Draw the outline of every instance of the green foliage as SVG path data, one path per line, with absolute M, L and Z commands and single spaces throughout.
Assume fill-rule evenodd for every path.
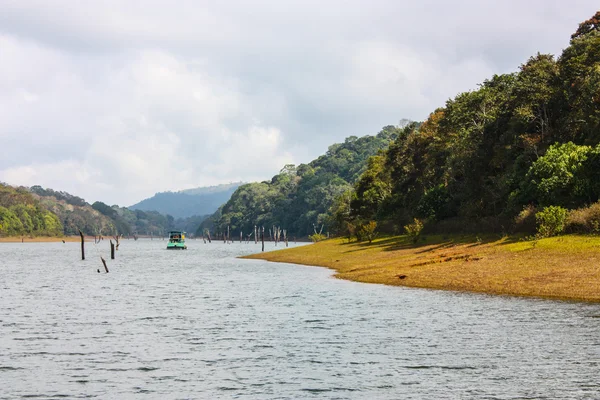
M 448 205 L 450 200 L 446 186 L 441 184 L 425 191 L 416 208 L 417 213 L 422 217 L 431 220 L 442 219 L 448 215 Z
M 516 73 L 497 75 L 485 81 L 475 90 L 459 94 L 435 111 L 421 124 L 410 124 L 401 131 L 385 151 L 377 155 L 357 182 L 350 215 L 341 219 L 350 222 L 374 219 L 385 229 L 406 224 L 413 215 L 437 222 L 434 227 L 443 225 L 466 226 L 479 225 L 502 231 L 514 226 L 515 217 L 526 205 L 581 207 L 598 201 L 600 192 L 600 35 L 597 15 L 585 22 L 558 59 L 548 54 L 537 54 L 526 61 Z M 337 225 L 342 226 L 340 218 L 336 218 Z
M 544 156 L 534 162 L 526 175 L 524 190 L 527 200 L 535 201 L 542 205 L 552 204 L 566 206 L 576 206 L 591 200 L 597 200 L 600 193 L 596 191 L 593 182 L 590 178 L 597 173 L 597 160 L 600 153 L 600 145 L 594 149 L 589 146 L 579 146 L 571 142 L 563 144 L 555 144 L 550 147 Z
M 28 234 L 33 234 L 34 229 L 36 228 L 34 225 L 34 219 L 32 218 L 32 214 L 34 217 L 37 211 L 34 206 L 22 204 L 10 206 L 10 211 L 12 211 L 18 218 L 21 222 L 23 227 L 24 232 Z M 37 218 L 40 218 L 40 214 Z M 38 230 L 40 225 L 38 224 Z
M 0 206 L 0 235 L 5 236 L 19 235 L 25 233 L 23 225 L 16 214 L 10 210 L 4 207 Z
M 563 52 L 558 61 L 560 80 L 561 97 L 559 98 L 562 114 L 559 120 L 560 127 L 569 138 L 579 143 L 596 144 L 600 139 L 600 32 L 598 28 L 598 12 L 592 19 L 585 21 L 575 34 L 569 45 Z
M 314 234 L 308 236 L 311 241 L 315 242 L 315 243 L 326 239 L 326 236 L 322 234 L 318 233 L 314 233 Z
M 332 145 L 325 154 L 307 164 L 287 165 L 269 181 L 242 185 L 233 194 L 228 202 L 218 211 L 200 225 L 199 231 L 208 228 L 215 232 L 223 232 L 229 226 L 232 231 L 253 232 L 255 225 L 267 228 L 274 225 L 284 227 L 290 236 L 305 236 L 313 231 L 313 225 L 326 225 L 328 230 L 340 232 L 344 229 L 350 205 L 352 185 L 367 168 L 367 160 L 386 147 L 402 130 L 388 125 L 376 136 L 348 137 L 345 142 Z
M 39 235 L 58 236 L 62 236 L 63 232 L 63 227 L 56 215 L 44 208 L 40 202 L 25 188 L 20 187 L 16 188 L 6 185 L 0 183 L 0 236 L 14 236 L 25 235 L 34 236 Z
M 380 155 L 370 157 L 367 161 L 367 168 L 355 184 L 355 195 L 351 205 L 354 215 L 359 215 L 363 218 L 374 218 L 379 209 L 390 196 L 392 187 L 385 164 L 385 157 Z
M 565 227 L 568 211 L 560 206 L 547 206 L 536 214 L 537 230 L 537 236 L 542 238 L 554 236 L 563 232 Z
M 419 239 L 424 228 L 424 223 L 420 220 L 416 218 L 414 218 L 412 223 L 410 223 L 404 226 L 405 233 L 411 238 L 414 243 L 416 243 Z
M 62 200 L 68 204 L 75 206 L 86 206 L 87 204 L 84 199 L 70 194 L 66 192 L 62 191 L 56 191 L 52 189 L 48 188 L 45 189 L 38 185 L 34 185 L 29 190 L 39 196 L 44 197 L 53 197 L 58 200 Z
M 56 192 L 50 189 L 42 189 L 46 194 L 42 196 L 38 196 L 41 206 L 57 216 L 63 227 L 64 234 L 69 235 L 77 235 L 80 229 L 84 234 L 91 235 L 111 235 L 116 234 L 114 223 L 110 218 L 103 215 L 88 204 L 84 202 L 84 205 L 71 204 L 80 202 L 74 201 L 70 202 L 65 199 L 71 199 L 77 197 L 64 192 Z M 60 198 L 54 197 L 49 193 L 61 193 Z
M 350 225 L 351 225 L 354 230 L 354 225 L 349 223 L 348 220 L 351 214 L 351 203 L 353 198 L 355 198 L 355 194 L 352 190 L 348 190 L 335 198 L 328 211 L 328 217 L 326 222 L 331 231 L 337 234 L 343 235 L 347 233 Z M 351 238 L 354 234 L 353 232 L 350 236 Z
M 372 241 L 377 235 L 376 228 L 377 230 L 377 222 L 375 221 L 370 221 L 366 223 L 361 225 L 359 229 L 359 233 L 356 238 L 364 239 L 368 240 L 370 244 Z
M 60 220 L 58 216 L 49 211 L 44 211 L 44 230 L 42 233 L 48 236 L 63 236 L 63 227 Z

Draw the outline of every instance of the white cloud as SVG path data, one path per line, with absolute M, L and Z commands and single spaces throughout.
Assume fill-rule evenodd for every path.
M 422 119 L 458 92 L 471 89 L 493 74 L 514 70 L 536 51 L 557 53 L 568 44 L 569 34 L 598 8 L 592 0 L 573 0 L 568 8 L 542 0 L 494 2 L 425 0 L 421 3 L 385 0 L 275 2 L 266 0 L 200 4 L 194 1 L 147 0 L 142 3 L 113 0 L 103 2 L 22 0 L 0 3 L 0 181 L 26 185 L 39 184 L 58 190 L 67 190 L 90 201 L 101 200 L 108 203 L 131 204 L 155 192 L 237 181 L 268 179 L 287 163 L 307 162 L 347 135 L 375 134 L 379 128 L 403 118 Z

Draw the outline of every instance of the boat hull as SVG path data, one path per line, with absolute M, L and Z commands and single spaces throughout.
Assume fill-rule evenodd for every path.
M 167 246 L 167 250 L 186 250 L 187 248 L 188 247 L 183 244 L 180 244 L 174 245 L 170 243 Z

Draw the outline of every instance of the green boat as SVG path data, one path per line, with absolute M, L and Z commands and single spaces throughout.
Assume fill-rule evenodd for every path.
M 185 232 L 179 231 L 173 231 L 169 232 L 169 241 L 167 245 L 167 249 L 170 250 L 183 250 L 187 249 L 187 247 L 185 243 Z

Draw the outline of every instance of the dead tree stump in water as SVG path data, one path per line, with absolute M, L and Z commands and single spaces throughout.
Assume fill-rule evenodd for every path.
M 82 260 L 85 260 L 84 240 L 84 236 L 81 230 L 79 230 L 79 232 L 81 240 L 81 250 Z
M 115 259 L 115 246 L 111 239 L 110 241 L 111 257 L 111 259 Z
M 105 259 L 102 257 L 100 257 L 105 269 L 106 273 L 110 272 L 109 271 L 107 267 L 107 265 Z
M 262 252 L 264 252 L 264 227 L 262 227 L 261 237 L 262 245 Z

